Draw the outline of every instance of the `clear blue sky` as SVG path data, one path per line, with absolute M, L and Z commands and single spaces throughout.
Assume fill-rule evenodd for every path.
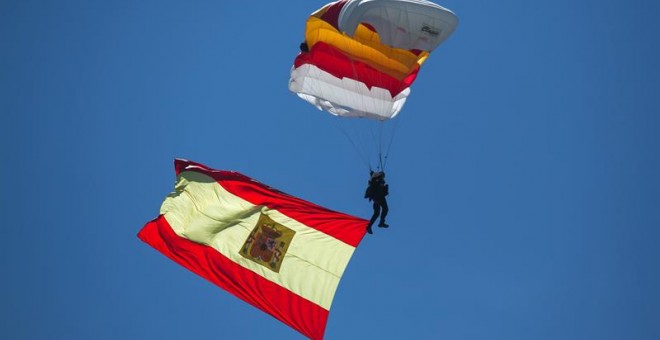
M 460 16 L 458 31 L 427 60 L 399 119 L 387 170 L 391 187 L 389 228 L 367 236 L 356 252 L 335 295 L 325 339 L 660 339 L 660 180 L 660 62 L 658 1 L 448 1 L 439 2 Z M 298 333 L 165 258 L 134 236 L 145 222 L 157 216 L 160 204 L 174 184 L 173 158 L 184 157 L 216 168 L 237 170 L 291 194 L 342 212 L 368 217 L 371 207 L 362 197 L 367 175 L 363 164 L 332 119 L 287 91 L 288 74 L 303 34 L 305 19 L 325 1 L 63 1 L 1 0 L 0 5 L 0 193 L 0 339 L 303 339 Z

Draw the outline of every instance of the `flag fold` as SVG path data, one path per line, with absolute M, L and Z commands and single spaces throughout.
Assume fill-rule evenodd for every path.
M 211 169 L 201 164 L 176 158 L 175 167 L 177 179 L 174 191 L 165 198 L 158 217 L 147 223 L 138 234 L 139 238 L 169 258 L 234 295 L 267 313 L 312 339 L 322 339 L 332 301 L 340 279 L 355 249 L 365 234 L 367 220 L 330 210 L 279 191 L 237 172 Z

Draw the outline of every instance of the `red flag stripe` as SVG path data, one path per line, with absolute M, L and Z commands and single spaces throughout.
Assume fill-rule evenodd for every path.
M 172 229 L 163 215 L 148 223 L 138 234 L 138 237 L 174 261 L 222 288 L 241 299 L 269 314 L 303 334 L 313 339 L 322 339 L 327 321 L 328 311 L 251 271 L 246 269 L 232 261 L 211 247 L 196 243 L 177 235 Z

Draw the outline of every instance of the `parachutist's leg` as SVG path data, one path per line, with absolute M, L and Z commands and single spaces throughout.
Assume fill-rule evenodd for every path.
M 370 221 L 369 225 L 372 225 L 377 219 L 380 215 L 380 208 L 381 208 L 380 204 L 375 201 L 374 200 L 373 207 L 373 214 Z
M 367 232 L 371 234 L 372 232 L 371 227 L 375 221 L 376 221 L 380 214 L 380 206 L 375 200 L 373 204 L 373 209 L 374 211 L 372 216 L 367 227 Z
M 380 221 L 379 226 L 380 227 L 386 228 L 390 226 L 385 223 L 385 221 L 386 217 L 389 209 L 388 210 L 388 205 L 386 199 L 383 199 L 380 203 L 382 208 L 382 212 Z

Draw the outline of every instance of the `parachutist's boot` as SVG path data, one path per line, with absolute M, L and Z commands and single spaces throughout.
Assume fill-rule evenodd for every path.
M 370 223 L 367 227 L 367 229 L 366 229 L 369 234 L 373 234 Z
M 390 225 L 386 224 L 384 220 L 381 220 L 378 226 L 381 228 L 388 228 L 389 226 Z

